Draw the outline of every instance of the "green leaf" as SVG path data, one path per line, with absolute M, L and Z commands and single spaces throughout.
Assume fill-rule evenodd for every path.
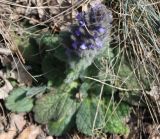
M 48 53 L 44 58 L 42 62 L 42 70 L 44 74 L 44 75 L 48 80 L 52 80 L 54 85 L 56 86 L 60 86 L 63 82 L 63 80 L 65 77 L 65 67 L 66 69 L 65 65 L 66 66 L 64 62 L 61 61 L 54 57 L 53 53 Z
M 44 123 L 42 124 L 48 123 L 49 134 L 58 136 L 63 134 L 67 132 L 72 126 L 73 123 L 74 125 L 74 121 L 71 120 L 73 119 L 76 111 L 79 106 L 79 105 L 75 100 L 71 99 L 70 95 L 68 93 L 54 94 L 51 93 L 47 95 L 38 100 L 34 109 L 35 116 L 35 120 L 40 123 Z
M 87 91 L 90 89 L 91 85 L 91 83 L 85 82 L 83 82 L 80 87 L 79 90 L 79 91 L 82 95 L 82 98 L 86 98 L 88 95 Z
M 18 89 L 14 89 L 8 97 L 6 101 L 5 105 L 7 108 L 8 109 L 14 112 L 27 112 L 31 111 L 31 110 L 33 106 L 33 100 L 30 98 L 26 97 L 26 95 L 27 89 L 23 88 L 16 88 Z
M 45 34 L 47 35 L 45 35 L 39 39 L 39 43 L 41 46 L 45 46 L 46 47 L 46 51 L 48 52 L 52 52 L 55 57 L 59 60 L 65 62 L 69 59 L 68 58 L 66 54 L 66 49 L 63 47 L 62 46 L 61 42 L 62 43 L 59 36 L 61 35 Z
M 47 34 L 42 36 L 39 40 L 39 44 L 43 46 L 44 45 L 48 47 L 48 49 L 52 49 L 58 47 L 59 43 L 59 39 L 57 35 L 49 34 L 50 33 Z
M 123 65 L 122 63 L 119 69 L 118 75 L 121 77 L 123 83 L 124 82 L 125 83 L 128 89 L 138 89 L 140 87 L 136 78 L 135 77 L 134 73 L 127 64 L 123 63 Z
M 66 95 L 63 95 L 62 99 L 57 102 L 57 107 L 55 112 L 54 110 L 53 116 L 51 121 L 49 121 L 48 125 L 49 133 L 50 135 L 54 135 L 58 136 L 64 134 L 68 131 L 69 131 L 72 126 L 73 126 L 74 122 L 73 120 L 74 118 L 75 113 L 79 105 L 77 102 L 69 97 L 68 94 L 64 94 Z
M 77 100 L 72 99 L 73 96 L 72 95 L 75 87 L 76 89 L 78 85 L 78 83 L 77 82 L 73 82 L 69 84 L 63 84 L 53 93 L 49 93 L 46 95 L 37 100 L 35 106 L 33 110 L 34 112 L 34 116 L 36 121 L 43 124 L 48 124 L 49 132 L 49 134 L 58 136 L 63 134 L 67 132 L 72 126 L 73 123 L 74 125 L 74 120 L 72 123 L 72 120 L 74 117 L 76 111 L 79 106 L 79 103 L 75 101 Z
M 66 63 L 68 63 L 68 57 L 66 53 L 66 48 L 65 48 L 61 46 L 57 48 L 56 48 L 54 52 L 54 55 L 57 59 Z
M 36 121 L 43 124 L 48 123 L 48 121 L 52 119 L 54 117 L 54 113 L 57 113 L 57 107 L 59 108 L 58 104 L 59 104 L 60 101 L 64 101 L 64 98 L 67 96 L 69 96 L 69 94 L 72 90 L 73 89 L 77 87 L 78 83 L 74 82 L 70 83 L 72 84 L 64 84 L 58 88 L 57 89 L 54 93 L 49 93 L 37 100 L 33 110 L 35 114 L 34 116 Z
M 20 49 L 23 49 L 20 51 L 23 51 L 23 55 L 25 59 L 26 60 L 30 63 L 36 64 L 36 65 L 41 63 L 42 58 L 39 53 L 39 46 L 37 42 L 36 38 L 32 37 L 27 37 L 29 38 L 25 38 L 24 41 L 22 39 L 21 42 L 22 44 L 20 45 Z
M 131 67 L 130 63 L 129 63 L 127 58 L 123 55 L 122 54 L 118 60 L 117 58 L 115 65 L 116 65 L 115 67 L 115 71 L 118 76 L 119 76 L 119 80 L 117 79 L 116 83 L 117 85 L 115 86 L 120 86 L 118 85 L 122 86 L 122 83 L 124 87 L 131 90 L 134 89 L 140 89 L 140 86 L 134 72 Z
M 140 107 L 138 106 L 145 107 L 146 106 L 145 102 L 146 101 L 142 99 L 142 94 L 140 92 L 136 91 L 120 91 L 119 94 L 120 98 L 124 100 L 122 101 L 124 101 L 133 106 L 137 106 Z
M 97 109 L 98 99 L 94 98 L 90 99 L 92 98 L 88 98 L 84 100 L 81 105 L 80 108 L 77 113 L 76 118 L 76 124 L 79 131 L 87 135 L 91 135 L 95 134 L 95 132 L 94 129 L 102 129 L 101 128 L 103 127 L 104 123 L 104 114 L 103 114 L 101 106 L 99 107 L 98 112 Z M 96 120 L 95 118 L 96 114 L 97 111 L 97 115 Z M 93 130 L 93 125 L 94 127 L 94 128 Z
M 122 102 L 118 105 L 117 103 L 111 102 L 110 106 L 105 109 L 107 109 L 106 116 L 106 125 L 104 129 L 105 132 L 108 132 L 118 134 L 128 134 L 129 132 L 129 128 L 125 122 L 125 119 L 128 115 L 129 117 L 130 110 L 129 106 L 126 104 Z M 110 103 L 108 102 L 107 102 L 108 104 Z
M 57 91 L 59 93 L 65 93 L 63 92 L 68 93 L 72 91 L 72 89 L 79 87 L 78 86 L 78 82 L 73 82 L 69 84 L 64 83 L 61 85 Z
M 47 87 L 45 86 L 39 86 L 37 87 L 33 87 L 28 90 L 26 94 L 27 97 L 32 97 L 38 94 L 43 93 L 46 91 Z
M 48 121 L 52 119 L 53 115 L 53 114 L 56 110 L 58 100 L 59 102 L 62 99 L 61 96 L 53 94 L 54 93 L 50 93 L 45 96 L 42 96 L 41 98 L 37 100 L 33 110 L 34 112 L 34 117 L 37 122 L 44 124 L 48 123 Z

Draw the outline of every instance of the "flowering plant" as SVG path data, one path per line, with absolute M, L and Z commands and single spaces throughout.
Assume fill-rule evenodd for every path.
M 106 50 L 111 48 L 109 48 L 110 36 L 111 25 L 112 19 L 112 15 L 111 11 L 107 9 L 105 5 L 101 4 L 97 4 L 93 6 L 90 6 L 89 10 L 86 12 L 83 11 L 78 13 L 76 17 L 77 22 L 78 23 L 70 26 L 70 30 L 66 36 L 62 36 L 61 40 L 62 40 L 63 44 L 67 50 L 68 59 L 68 63 L 70 66 L 71 70 L 69 70 L 69 74 L 67 76 L 65 81 L 67 82 L 71 82 L 78 78 L 84 73 L 86 68 L 87 68 L 92 64 L 93 60 L 102 55 Z M 69 36 L 68 38 L 66 37 Z
M 103 47 L 104 43 L 109 37 L 110 29 L 111 25 L 112 17 L 111 11 L 107 10 L 104 4 L 98 4 L 89 8 L 88 12 L 81 12 L 77 14 L 76 18 L 78 22 L 78 25 L 71 26 L 71 37 L 72 43 L 71 47 L 75 50 L 77 50 L 80 52 L 82 52 L 84 50 L 95 49 L 99 49 Z

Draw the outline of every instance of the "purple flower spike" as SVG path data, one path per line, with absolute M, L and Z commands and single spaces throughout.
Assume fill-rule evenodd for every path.
M 78 50 L 79 53 L 83 53 L 83 51 L 92 50 L 98 50 L 102 48 L 104 46 L 106 38 L 108 38 L 110 30 L 112 14 L 111 11 L 107 10 L 105 5 L 98 3 L 99 4 L 92 5 L 88 11 L 85 11 L 77 13 L 76 20 L 77 18 L 77 24 L 72 26 L 71 30 L 71 34 L 72 48 L 73 49 L 76 51 Z
M 76 17 L 78 21 L 79 20 L 83 20 L 82 14 L 80 13 L 78 13 Z
M 87 46 L 85 44 L 81 44 L 83 45 L 80 45 L 80 48 L 83 50 L 87 49 Z
M 80 26 L 85 26 L 85 22 L 83 21 L 79 21 Z
M 92 44 L 91 43 L 88 47 L 91 49 L 94 49 L 96 47 Z
M 78 15 L 76 17 L 80 25 L 81 26 L 85 26 L 85 22 L 84 13 L 78 13 Z
M 104 34 L 106 31 L 106 29 L 102 27 L 101 26 L 98 30 L 99 33 Z
M 75 32 L 76 36 L 80 36 L 81 34 L 80 30 L 79 29 L 75 30 Z
M 93 37 L 96 38 L 98 37 L 98 33 L 96 32 L 95 31 Z
M 103 46 L 103 45 L 101 40 L 97 38 L 95 39 L 95 43 L 99 49 L 100 48 Z
M 75 40 L 72 44 L 72 47 L 75 49 L 77 49 L 78 44 Z

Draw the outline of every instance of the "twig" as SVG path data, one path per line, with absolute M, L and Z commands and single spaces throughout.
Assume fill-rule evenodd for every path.
M 138 88 L 134 89 L 128 89 L 115 86 L 104 82 L 94 78 L 86 76 L 84 76 L 84 78 L 96 81 L 97 82 L 98 82 L 111 87 L 122 91 L 141 91 L 143 89 L 136 89 Z

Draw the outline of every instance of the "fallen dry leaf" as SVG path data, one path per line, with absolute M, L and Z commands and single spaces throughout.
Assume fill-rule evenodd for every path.
M 27 127 L 26 127 L 18 137 L 17 139 L 36 139 L 39 134 L 41 134 L 42 131 L 40 126 L 31 125 Z
M 39 126 L 31 125 L 27 127 L 23 130 L 23 129 L 26 124 L 26 120 L 24 119 L 24 115 L 23 113 L 19 114 L 14 114 L 14 113 L 10 115 L 10 119 L 11 119 L 10 123 L 10 127 L 7 132 L 4 132 L 0 133 L 0 139 L 14 139 L 18 132 L 19 134 L 21 131 L 21 134 L 15 139 L 36 139 L 38 135 L 42 133 L 41 127 Z M 49 138 L 47 139 L 51 139 L 53 138 Z
M 16 127 L 16 128 L 20 133 L 22 131 L 26 123 L 26 120 L 24 118 L 24 114 L 23 113 L 17 114 L 13 114 L 15 113 L 11 114 L 10 119 L 11 119 L 10 126 L 12 127 Z
M 159 134 L 160 125 L 155 124 L 153 125 L 149 125 L 151 124 L 147 125 L 146 126 L 146 131 L 149 135 L 148 139 L 160 139 L 160 132 Z
M 7 132 L 0 133 L 0 139 L 13 139 L 16 135 L 16 128 L 12 128 Z
M 4 131 L 4 130 L 7 125 L 7 119 L 5 117 L 4 110 L 2 110 L 3 112 L 2 111 L 3 115 L 0 114 L 0 133 Z
M 3 72 L 1 70 L 0 72 L 0 99 L 5 99 L 8 95 L 8 94 L 13 88 L 11 84 L 5 77 Z
M 38 13 L 40 19 L 42 19 L 45 14 L 44 9 L 38 7 L 43 7 L 43 0 L 37 0 L 37 6 L 36 4 Z
M 0 139 L 12 139 L 16 136 L 18 132 L 22 131 L 23 128 L 26 123 L 26 120 L 25 122 L 23 114 L 11 114 L 10 117 L 11 121 L 10 122 L 10 127 L 7 132 L 4 132 L 0 133 Z
M 46 139 L 53 139 L 53 137 L 51 136 L 47 136 Z
M 150 95 L 150 96 L 153 101 L 156 101 L 157 104 L 160 105 L 160 90 L 159 86 L 152 86 L 151 90 L 146 92 L 148 93 L 146 94 Z

